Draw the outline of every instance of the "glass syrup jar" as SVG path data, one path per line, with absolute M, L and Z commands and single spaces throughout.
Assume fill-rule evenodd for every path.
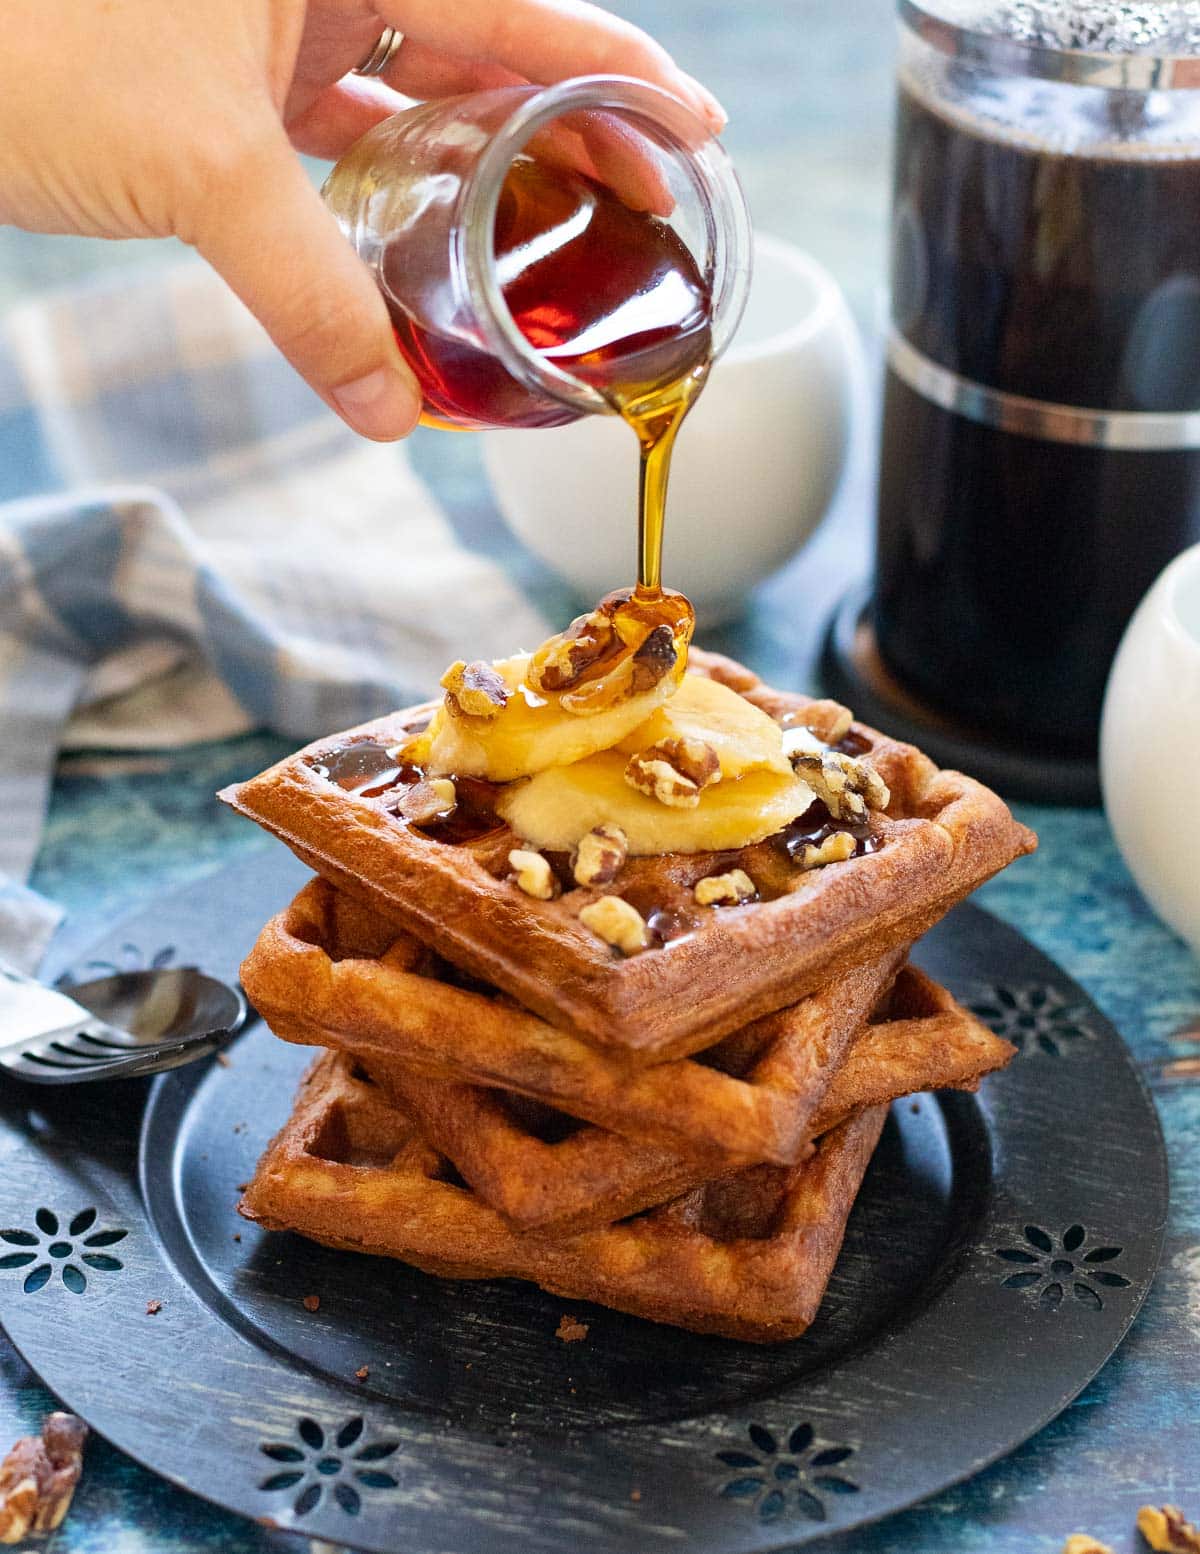
M 513 86 L 425 103 L 394 116 L 367 132 L 337 164 L 324 184 L 323 196 L 384 295 L 400 347 L 423 388 L 425 423 L 455 429 L 556 426 L 591 413 L 612 413 L 637 389 L 673 379 L 724 350 L 741 317 L 750 281 L 752 241 L 748 209 L 731 161 L 700 120 L 670 94 L 631 78 L 593 76 L 545 87 Z

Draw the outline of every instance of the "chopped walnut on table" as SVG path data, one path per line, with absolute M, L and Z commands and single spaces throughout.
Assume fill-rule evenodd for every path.
M 865 821 L 870 811 L 885 810 L 890 800 L 890 791 L 870 763 L 831 749 L 810 750 L 801 748 L 789 754 L 796 774 L 807 782 L 835 820 L 857 822 Z
M 548 861 L 541 853 L 531 850 L 518 848 L 510 851 L 508 855 L 509 866 L 513 870 L 512 881 L 524 894 L 539 900 L 552 900 L 559 894 L 559 884 Z
M 57 1412 L 46 1417 L 41 1436 L 19 1439 L 0 1464 L 0 1545 L 22 1543 L 30 1534 L 55 1530 L 64 1520 L 82 1472 L 83 1448 L 89 1431 L 82 1421 L 70 1414 Z
M 1200 1554 L 1200 1529 L 1186 1520 L 1181 1508 L 1171 1505 L 1159 1507 L 1145 1506 L 1140 1509 L 1137 1518 L 1137 1529 L 1151 1548 L 1164 1554 Z
M 624 779 L 630 786 L 669 807 L 692 808 L 697 806 L 702 790 L 721 780 L 719 757 L 713 747 L 700 740 L 681 737 L 666 739 L 634 755 L 625 767 Z
M 448 816 L 457 806 L 457 792 L 453 780 L 446 778 L 437 778 L 417 782 L 403 792 L 394 807 L 397 816 L 415 825 L 426 825 Z
M 625 832 L 615 824 L 604 823 L 596 826 L 581 839 L 572 857 L 571 866 L 575 882 L 583 887 L 605 885 L 613 881 L 626 862 L 628 846 Z
M 580 922 L 608 944 L 627 956 L 631 956 L 647 948 L 651 942 L 649 928 L 637 909 L 621 897 L 605 896 L 583 908 L 579 915 Z
M 757 893 L 753 880 L 742 870 L 736 869 L 728 873 L 702 879 L 695 885 L 693 893 L 697 903 L 703 906 L 713 906 L 721 904 L 738 904 L 752 899 Z
M 509 694 L 504 681 L 491 664 L 481 660 L 468 663 L 460 660 L 450 666 L 439 682 L 447 693 L 447 702 L 449 709 L 472 717 L 491 718 L 499 715 L 507 705 Z

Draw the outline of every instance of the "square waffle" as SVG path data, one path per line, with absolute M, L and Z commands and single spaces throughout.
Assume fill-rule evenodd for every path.
M 672 1149 L 717 1171 L 760 1162 L 793 1163 L 811 1137 L 810 1119 L 852 1041 L 895 979 L 904 952 L 892 951 L 839 977 L 827 988 L 732 1035 L 726 1050 L 735 1072 L 723 1072 L 712 1053 L 648 1067 L 551 1025 L 488 987 L 455 985 L 453 969 L 359 902 L 314 879 L 265 929 L 241 970 L 248 998 L 278 1036 L 290 1041 L 349 1052 L 370 1072 L 397 1064 L 436 1077 L 515 1092 L 635 1140 Z
M 429 1077 L 395 1060 L 372 1057 L 369 1075 L 419 1126 L 426 1140 L 453 1164 L 475 1193 L 517 1228 L 564 1232 L 609 1223 L 674 1198 L 712 1179 L 713 1164 L 627 1138 L 511 1093 Z M 837 1127 L 856 1111 L 929 1089 L 976 1089 L 981 1078 L 1010 1062 L 1016 1051 L 959 1006 L 948 992 L 915 968 L 906 966 L 835 1072 L 816 1111 L 807 1118 L 806 1131 L 814 1139 Z M 777 1040 L 768 1059 L 760 1057 L 757 1071 L 766 1083 L 772 1071 L 787 1071 L 802 1062 L 805 1031 L 791 1031 Z M 750 1059 L 735 1035 L 712 1054 L 726 1072 L 745 1078 Z
M 566 888 L 554 901 L 535 900 L 508 881 L 508 853 L 521 842 L 501 821 L 431 835 L 394 813 L 398 794 L 410 780 L 388 755 L 426 724 L 434 709 L 426 704 L 311 745 L 259 776 L 223 791 L 222 799 L 280 837 L 323 877 L 385 914 L 455 965 L 510 995 L 542 1019 L 652 1063 L 686 1055 L 828 983 L 833 976 L 911 943 L 963 896 L 1036 843 L 994 793 L 963 775 L 940 770 L 918 751 L 857 723 L 838 746 L 869 761 L 891 791 L 887 811 L 871 817 L 870 834 L 856 837 L 856 856 L 807 872 L 796 867 L 786 848 L 786 834 L 736 851 L 629 858 L 614 884 L 602 890 L 574 885 L 564 858 L 552 859 Z M 768 689 L 750 672 L 728 660 L 694 651 L 688 672 L 718 680 L 781 723 L 831 737 L 839 712 L 833 705 Z M 579 921 L 580 910 L 611 891 L 621 895 L 661 929 L 658 946 L 623 960 Z M 692 891 L 698 879 L 737 867 L 749 874 L 761 899 L 718 909 L 697 907 Z M 329 776 L 331 755 L 349 750 L 364 775 L 342 787 Z
M 291 1116 L 262 1159 L 239 1208 L 244 1216 L 272 1230 L 292 1230 L 329 1246 L 397 1258 L 433 1274 L 458 1279 L 518 1277 L 564 1297 L 598 1302 L 649 1319 L 748 1341 L 773 1342 L 797 1337 L 812 1323 L 834 1266 L 849 1214 L 887 1114 L 882 1106 L 861 1112 L 824 1137 L 808 1159 L 792 1167 L 759 1166 L 694 1191 L 644 1215 L 562 1239 L 519 1233 L 457 1180 L 450 1164 L 425 1142 L 415 1125 L 372 1084 L 355 1076 L 350 1057 L 328 1053 L 320 1055 L 304 1081 Z

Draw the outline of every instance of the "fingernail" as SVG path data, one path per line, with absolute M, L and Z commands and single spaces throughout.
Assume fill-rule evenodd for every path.
M 420 412 L 420 406 L 412 387 L 397 371 L 382 367 L 333 390 L 332 398 L 339 411 L 352 427 L 366 437 L 380 441 L 396 440 L 411 431 Z
M 689 95 L 693 100 L 701 115 L 714 133 L 719 133 L 727 124 L 728 116 L 719 101 L 699 81 L 684 72 L 679 72 L 680 78 L 686 85 Z

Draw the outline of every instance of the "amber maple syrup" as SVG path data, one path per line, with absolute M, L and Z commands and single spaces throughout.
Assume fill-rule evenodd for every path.
M 654 653 L 661 638 L 673 673 L 681 674 L 694 625 L 694 610 L 683 594 L 662 587 L 662 551 L 669 470 L 678 430 L 703 387 L 712 359 L 710 292 L 689 250 L 672 228 L 654 216 L 632 210 L 593 181 L 520 157 L 510 169 L 498 207 L 494 236 L 495 263 L 506 305 L 526 339 L 556 365 L 598 391 L 633 430 L 640 446 L 637 585 L 608 595 L 594 614 L 610 621 L 611 647 L 579 678 L 598 693 L 623 686 L 632 657 Z M 425 329 L 390 302 L 397 341 L 420 381 L 425 401 L 424 421 L 454 430 L 473 425 L 548 426 L 577 418 L 565 405 L 549 414 L 494 356 Z M 355 795 L 389 802 L 391 792 L 420 780 L 424 774 L 399 751 L 366 740 L 311 758 L 316 772 Z M 452 817 L 416 829 L 439 841 L 461 843 L 486 839 L 497 827 L 493 784 L 459 779 L 460 803 Z
M 504 300 L 520 332 L 548 361 L 599 392 L 634 431 L 640 444 L 638 584 L 619 614 L 637 639 L 664 623 L 685 647 L 695 619 L 687 599 L 662 589 L 661 564 L 667 486 L 672 453 L 679 428 L 703 386 L 712 360 L 711 292 L 692 254 L 675 230 L 659 217 L 631 209 L 609 190 L 588 178 L 521 156 L 511 165 L 498 203 L 493 235 L 494 265 Z M 427 424 L 454 430 L 472 426 L 543 427 L 574 421 L 579 413 L 565 405 L 547 406 L 507 371 L 497 358 L 465 342 L 426 330 L 395 302 L 389 302 L 397 341 L 421 383 Z M 396 263 L 412 263 L 412 250 L 396 248 Z
M 493 232 L 494 269 L 505 304 L 522 335 L 548 362 L 599 392 L 617 408 L 642 407 L 685 378 L 710 355 L 711 296 L 697 263 L 679 235 L 660 218 L 629 208 L 610 191 L 592 180 L 523 156 L 512 163 L 500 195 Z M 397 343 L 416 374 L 424 396 L 426 423 L 449 428 L 554 426 L 579 418 L 579 410 L 540 398 L 512 376 L 496 357 L 456 337 L 428 330 L 397 302 L 388 300 Z M 384 260 L 384 297 L 401 296 L 411 287 L 411 273 L 388 285 L 390 264 L 410 270 L 422 257 L 410 244 L 397 244 Z
M 711 297 L 708 285 L 686 244 L 665 220 L 627 207 L 614 193 L 589 179 L 521 156 L 510 167 L 498 204 L 493 236 L 494 265 L 504 300 L 520 332 L 545 359 L 598 392 L 634 431 L 640 445 L 638 582 L 635 589 L 609 596 L 600 607 L 617 625 L 626 648 L 636 650 L 656 628 L 666 627 L 683 653 L 695 624 L 690 602 L 661 585 L 661 564 L 667 487 L 672 451 L 682 422 L 702 388 L 712 360 Z M 419 325 L 399 304 L 389 302 L 396 339 L 422 385 L 426 423 L 452 430 L 471 426 L 544 427 L 573 421 L 580 413 L 566 405 L 547 405 L 510 374 L 495 356 Z M 608 655 L 582 678 L 591 681 L 611 678 L 615 655 Z M 396 249 L 396 262 L 412 263 L 411 249 Z

